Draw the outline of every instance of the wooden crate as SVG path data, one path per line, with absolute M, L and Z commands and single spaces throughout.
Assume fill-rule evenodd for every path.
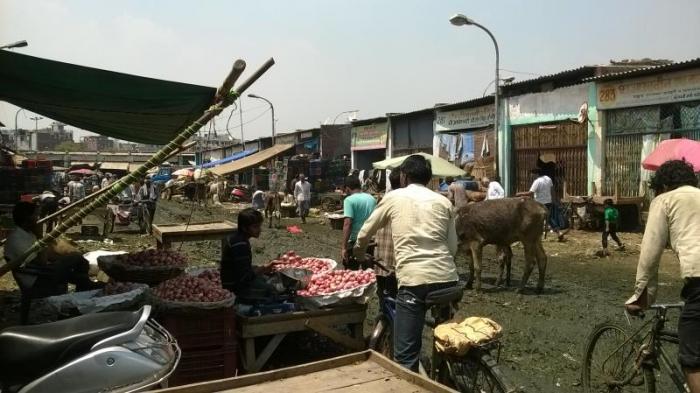
M 373 351 L 365 351 L 335 358 L 277 370 L 221 380 L 183 386 L 157 391 L 165 393 L 204 393 L 227 392 L 234 390 L 238 393 L 285 392 L 302 391 L 311 393 L 332 391 L 340 393 L 363 392 L 381 393 L 398 392 L 423 392 L 452 393 L 456 391 L 408 370 Z
M 232 233 L 237 229 L 237 225 L 229 221 L 214 221 L 198 223 L 182 224 L 157 224 L 152 226 L 152 232 L 157 241 L 158 248 L 169 248 L 173 242 L 199 241 L 208 240 L 219 240 Z

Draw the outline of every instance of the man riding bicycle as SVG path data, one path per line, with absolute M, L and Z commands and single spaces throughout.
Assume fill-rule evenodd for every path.
M 401 184 L 406 187 L 386 194 L 360 230 L 354 250 L 354 255 L 360 260 L 364 260 L 367 246 L 372 235 L 386 225 L 390 226 L 393 238 L 396 264 L 395 269 L 399 287 L 397 299 L 394 338 L 394 358 L 401 365 L 414 371 L 418 370 L 426 308 L 425 300 L 429 292 L 455 286 L 458 282 L 457 270 L 454 260 L 458 245 L 455 227 L 455 219 L 451 203 L 443 196 L 425 187 L 433 176 L 430 164 L 422 155 L 412 155 L 404 160 L 399 169 Z
M 684 370 L 691 393 L 700 393 L 700 325 L 700 191 L 697 187 L 698 183 L 693 167 L 683 160 L 668 161 L 659 167 L 651 182 L 651 188 L 657 193 L 650 206 L 647 224 L 643 238 L 637 271 L 634 295 L 626 303 L 626 309 L 634 315 L 654 303 L 658 282 L 658 271 L 661 255 L 669 242 L 679 260 L 684 286 L 680 295 L 685 301 L 678 323 L 679 353 L 679 361 Z

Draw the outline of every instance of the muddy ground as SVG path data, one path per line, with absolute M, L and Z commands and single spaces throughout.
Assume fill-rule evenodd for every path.
M 605 320 L 612 320 L 626 324 L 622 305 L 632 292 L 641 235 L 637 233 L 624 233 L 620 235 L 627 247 L 625 252 L 615 252 L 609 258 L 598 258 L 593 255 L 600 246 L 600 233 L 574 231 L 569 234 L 566 242 L 558 243 L 552 235 L 544 242 L 548 258 L 546 289 L 540 296 L 531 290 L 519 295 L 511 288 L 496 288 L 486 285 L 483 293 L 466 292 L 458 316 L 485 316 L 493 319 L 503 326 L 501 361 L 512 379 L 529 392 L 580 392 L 580 370 L 583 347 L 587 335 L 594 325 Z M 304 232 L 295 236 L 284 229 L 264 229 L 261 239 L 252 240 L 255 263 L 267 262 L 281 252 L 294 249 L 301 255 L 338 258 L 342 231 L 333 230 L 319 219 L 310 219 L 309 224 L 301 224 L 295 219 L 283 219 L 283 225 L 299 225 Z M 341 353 L 341 349 L 326 340 L 301 334 L 290 337 L 273 358 L 272 366 L 289 364 L 300 359 L 313 360 Z M 190 204 L 161 201 L 158 206 L 155 223 L 172 223 L 199 222 L 226 218 L 235 221 L 236 206 L 227 205 L 223 208 L 192 208 Z M 116 250 L 134 250 L 155 245 L 153 237 L 138 234 L 133 226 L 131 229 L 118 228 L 109 238 L 114 244 L 105 243 L 101 239 L 85 240 L 75 233 L 70 234 L 83 252 L 99 249 Z M 660 274 L 661 284 L 658 297 L 659 301 L 676 302 L 680 291 L 679 267 L 676 258 L 668 251 L 663 256 Z M 0 327 L 17 324 L 18 295 L 11 276 L 7 275 L 0 279 Z M 216 265 L 220 254 L 219 242 L 210 241 L 174 244 L 188 255 L 193 265 Z M 484 273 L 486 284 L 494 283 L 497 266 L 493 261 L 494 251 L 490 246 L 485 252 L 486 263 Z M 515 247 L 513 266 L 513 287 L 519 284 L 523 263 L 522 247 Z M 366 334 L 376 313 L 376 301 L 370 304 Z M 464 257 L 460 256 L 457 261 L 462 275 L 467 273 Z M 90 216 L 86 223 L 100 223 L 99 217 Z M 536 270 L 530 279 L 529 287 L 533 288 L 536 277 Z

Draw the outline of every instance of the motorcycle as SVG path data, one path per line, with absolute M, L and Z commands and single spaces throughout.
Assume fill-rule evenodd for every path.
M 230 201 L 235 203 L 246 202 L 251 202 L 251 195 L 250 191 L 247 187 L 243 186 L 235 186 L 231 192 L 230 197 Z
M 154 320 L 149 319 L 151 307 L 147 305 L 137 311 L 111 312 L 91 314 L 40 325 L 11 327 L 0 331 L 0 393 L 10 393 L 69 392 L 74 393 L 101 392 L 122 393 L 139 391 L 164 382 L 176 368 L 180 358 L 181 352 L 174 338 Z

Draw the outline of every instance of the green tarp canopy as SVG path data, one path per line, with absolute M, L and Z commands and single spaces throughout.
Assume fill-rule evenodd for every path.
M 102 135 L 133 142 L 149 144 L 166 144 L 201 115 L 212 102 L 216 90 L 213 88 L 148 78 L 75 65 L 0 50 L 0 99 L 20 107 L 58 121 Z

